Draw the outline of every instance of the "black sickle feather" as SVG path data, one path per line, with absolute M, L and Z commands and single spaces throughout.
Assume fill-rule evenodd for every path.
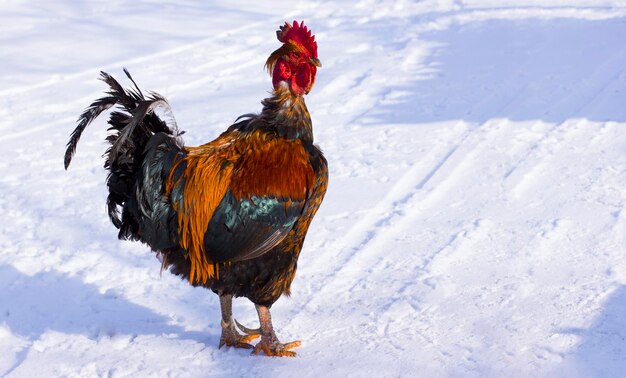
M 119 83 L 111 76 L 101 70 L 99 79 L 109 85 L 110 90 L 106 92 L 109 96 L 100 98 L 92 103 L 79 117 L 77 121 L 78 125 L 72 133 L 70 137 L 64 159 L 64 163 L 65 169 L 67 169 L 76 151 L 77 145 L 84 130 L 88 125 L 104 111 L 119 103 L 127 109 L 132 109 L 136 101 L 127 94 Z M 125 70 L 128 76 L 130 74 Z
M 65 169 L 67 169 L 77 148 L 77 144 L 85 128 L 104 111 L 117 103 L 117 98 L 111 96 L 101 98 L 93 102 L 79 117 L 77 122 L 79 123 L 75 130 L 71 133 L 70 139 L 67 145 L 67 149 L 65 153 L 64 163 Z
M 142 92 L 132 77 L 129 72 L 126 68 L 123 68 L 123 70 L 126 75 L 131 81 L 135 87 L 137 93 L 141 98 L 145 98 L 144 97 Z
M 109 85 L 110 89 L 107 93 L 114 97 L 118 98 L 118 103 L 124 107 L 127 111 L 131 111 L 135 107 L 138 102 L 145 100 L 142 94 L 129 90 L 128 92 L 111 76 L 107 73 L 101 71 L 101 75 L 100 79 Z

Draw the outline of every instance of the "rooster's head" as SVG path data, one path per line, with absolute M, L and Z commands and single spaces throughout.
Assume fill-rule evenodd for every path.
M 299 96 L 309 93 L 315 81 L 317 67 L 322 67 L 317 55 L 317 44 L 314 36 L 308 28 L 301 22 L 294 21 L 292 26 L 286 22 L 277 32 L 278 40 L 284 44 L 271 54 L 266 63 L 266 67 L 271 75 L 275 90 L 280 87 L 282 82 L 286 83 L 294 95 Z

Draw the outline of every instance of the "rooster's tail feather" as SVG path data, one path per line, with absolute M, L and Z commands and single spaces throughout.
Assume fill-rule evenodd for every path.
M 65 154 L 64 164 L 67 169 L 75 153 L 78 142 L 85 128 L 103 112 L 115 105 L 119 106 L 117 111 L 112 112 L 108 121 L 111 134 L 105 139 L 111 144 L 104 154 L 105 160 L 104 166 L 109 172 L 107 183 L 109 194 L 107 201 L 107 207 L 110 219 L 117 228 L 121 228 L 120 237 L 128 238 L 136 228 L 134 220 L 122 214 L 121 220 L 118 206 L 124 207 L 125 202 L 133 197 L 133 183 L 136 175 L 141 168 L 143 151 L 150 138 L 157 133 L 162 132 L 178 140 L 182 132 L 179 132 L 168 102 L 157 93 L 149 92 L 146 98 L 133 79 L 128 71 L 124 69 L 125 73 L 135 87 L 126 90 L 111 75 L 101 71 L 100 79 L 109 85 L 108 95 L 93 102 L 78 118 L 78 125 L 71 135 Z M 165 117 L 161 118 L 154 112 L 158 108 L 163 108 Z

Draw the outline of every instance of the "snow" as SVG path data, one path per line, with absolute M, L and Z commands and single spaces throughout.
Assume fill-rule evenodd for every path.
M 245 1 L 192 2 L 116 1 L 8 1 L 0 3 L 0 147 L 4 157 L 0 162 L 0 366 L 1 376 L 380 376 L 621 376 L 626 368 L 626 52 L 626 3 L 619 0 L 510 0 L 435 0 L 415 1 L 363 0 L 356 2 L 290 1 L 251 5 Z M 267 56 L 278 47 L 274 30 L 286 20 L 304 19 L 317 36 L 322 64 L 315 87 L 306 100 L 313 119 L 316 139 L 330 162 L 329 192 L 307 238 L 290 298 L 281 298 L 271 310 L 280 340 L 303 340 L 296 359 L 254 357 L 244 350 L 219 350 L 219 302 L 209 290 L 195 289 L 171 274 L 160 275 L 160 264 L 144 245 L 119 241 L 105 214 L 105 173 L 101 166 L 106 128 L 102 119 L 86 130 L 70 170 L 63 171 L 63 153 L 78 114 L 106 88 L 96 78 L 102 69 L 121 79 L 126 66 L 142 88 L 155 90 L 169 99 L 188 146 L 210 141 L 242 114 L 257 111 L 272 82 L 262 68 Z M 234 305 L 235 318 L 251 327 L 258 322 L 251 302 L 239 298 Z

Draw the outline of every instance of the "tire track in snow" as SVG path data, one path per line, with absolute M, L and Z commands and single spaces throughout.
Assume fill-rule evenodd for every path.
M 385 228 L 362 244 L 360 252 L 349 264 L 354 264 L 366 270 L 381 266 L 380 261 L 385 258 L 380 252 L 390 240 L 397 238 L 400 234 L 404 233 L 407 225 L 413 224 L 414 218 L 434 207 L 446 198 L 446 194 L 469 169 L 487 146 L 491 145 L 496 136 L 502 132 L 503 128 L 497 125 L 502 122 L 497 120 L 492 122 L 488 122 L 475 129 L 473 129 L 452 148 L 439 163 L 420 180 L 418 185 L 408 192 L 403 201 L 396 204 L 396 211 L 393 213 L 394 217 L 385 222 Z M 444 247 L 439 250 L 442 251 L 457 240 L 457 236 L 453 236 Z M 428 257 L 422 265 L 425 266 L 435 258 L 436 254 Z M 401 208 L 409 208 L 411 211 L 403 212 Z
M 431 165 L 421 161 L 414 164 L 398 181 L 384 198 L 374 207 L 374 211 L 368 212 L 366 216 L 354 225 L 342 240 L 341 246 L 335 247 L 336 250 L 353 249 L 357 249 L 367 244 L 377 235 L 376 230 L 386 227 L 391 219 L 401 214 L 404 206 L 411 198 L 415 191 L 421 190 L 443 166 L 457 150 L 460 144 L 449 146 L 443 143 L 430 152 L 435 156 L 438 156 Z M 471 126 L 463 125 L 468 128 L 460 140 L 465 140 L 471 131 Z
M 512 200 L 517 200 L 521 199 L 535 181 L 538 174 L 545 167 L 548 157 L 554 154 L 557 149 L 565 147 L 562 139 L 560 142 L 555 135 L 561 130 L 564 139 L 572 137 L 572 133 L 581 130 L 582 120 L 570 120 L 557 124 L 555 124 L 546 132 L 542 136 L 538 141 L 532 143 L 526 154 L 522 155 L 518 161 L 503 175 L 503 184 L 507 194 Z

